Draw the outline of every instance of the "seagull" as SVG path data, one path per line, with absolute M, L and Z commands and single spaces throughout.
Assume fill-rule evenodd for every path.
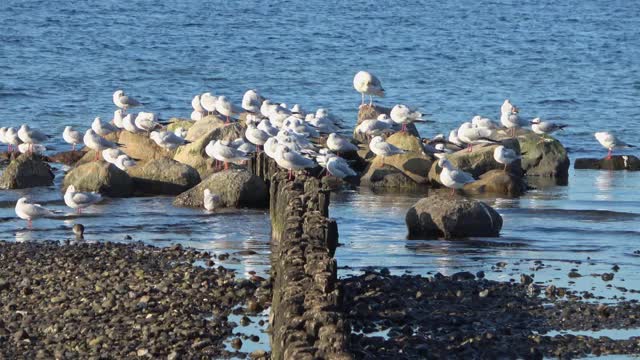
M 224 163 L 224 169 L 227 170 L 229 162 L 236 163 L 248 160 L 245 153 L 231 146 L 231 142 L 227 140 L 216 140 L 215 143 L 212 139 L 205 148 L 205 151 L 208 156 Z
M 369 146 L 370 150 L 376 155 L 382 157 L 382 163 L 384 166 L 384 158 L 395 155 L 405 153 L 405 151 L 393 145 L 388 143 L 380 136 L 376 136 L 370 141 Z
M 370 101 L 369 106 L 372 106 L 373 104 L 372 96 L 385 97 L 385 91 L 382 87 L 380 80 L 372 74 L 368 72 L 364 71 L 359 71 L 354 77 L 353 81 L 353 85 L 357 92 L 361 93 L 362 97 L 361 106 L 363 106 L 365 102 L 364 97 L 369 94 Z
M 119 131 L 117 127 L 108 123 L 104 123 L 102 122 L 100 117 L 96 117 L 92 123 L 91 127 L 94 131 L 97 134 L 101 136 L 106 136 L 114 132 L 115 132 Z
M 310 125 L 303 120 L 299 118 L 294 115 L 292 115 L 285 120 L 283 124 L 283 128 L 287 128 L 298 134 L 303 134 L 308 137 L 312 137 L 315 138 L 320 136 L 320 134 L 316 128 Z
M 260 113 L 260 109 L 262 102 L 260 96 L 256 90 L 247 90 L 243 96 L 242 103 L 242 108 L 246 111 L 253 114 Z
M 331 133 L 328 137 L 326 142 L 326 146 L 332 151 L 339 153 L 337 154 L 343 153 L 347 153 L 359 151 L 358 147 L 345 138 L 336 134 L 337 133 Z
M 202 119 L 203 117 L 204 119 L 205 114 L 194 110 L 190 115 L 190 119 L 194 121 L 197 121 Z
M 195 95 L 192 100 L 191 103 L 194 112 L 203 113 L 206 111 L 204 107 L 202 106 L 201 101 L 201 95 Z
M 5 136 L 7 131 L 7 127 L 1 127 L 0 130 L 0 142 L 2 142 L 4 144 L 8 144 L 7 139 L 6 141 Z M 9 148 L 8 151 L 10 151 Z
M 442 172 L 440 174 L 440 181 L 444 186 L 452 189 L 451 194 L 454 194 L 456 189 L 461 189 L 467 184 L 475 181 L 471 174 L 460 170 L 455 168 L 447 159 L 443 158 L 438 161 L 438 165 L 442 168 Z
M 122 109 L 118 109 L 114 111 L 114 115 L 112 121 L 115 126 L 119 129 L 124 129 L 123 118 L 124 116 L 123 111 Z
M 261 146 L 265 144 L 270 137 L 268 133 L 260 129 L 254 124 L 250 123 L 247 127 L 244 134 L 248 141 L 257 146 L 258 152 L 259 152 Z
M 517 160 L 522 158 L 514 150 L 506 148 L 502 145 L 500 145 L 495 148 L 493 155 L 495 161 L 501 164 L 504 164 L 504 170 L 506 171 L 508 165 Z
M 269 157 L 275 160 L 277 156 L 278 151 L 281 145 L 276 137 L 270 137 L 265 143 L 263 147 L 264 149 L 265 154 Z
M 503 126 L 509 129 L 511 129 L 511 133 L 512 137 L 515 137 L 515 130 L 523 125 L 518 115 L 519 111 L 517 107 L 513 106 L 507 98 L 501 107 L 501 116 L 500 120 Z
M 405 105 L 399 104 L 393 107 L 390 113 L 391 119 L 396 123 L 402 125 L 402 132 L 406 132 L 406 125 L 414 122 L 427 122 L 422 119 L 422 113 L 411 109 Z
M 457 132 L 458 139 L 467 144 L 468 148 L 468 152 L 472 152 L 473 144 L 490 143 L 495 143 L 496 141 L 490 138 L 493 136 L 493 130 L 486 128 L 481 128 L 475 127 L 469 122 L 464 122 L 460 127 Z
M 258 124 L 257 128 L 265 132 L 271 136 L 276 136 L 279 130 L 271 124 L 271 123 L 269 119 L 264 119 Z
M 206 110 L 208 115 L 212 114 L 216 111 L 217 97 L 208 92 L 204 93 L 200 96 L 200 102 L 202 107 Z
M 480 128 L 497 129 L 498 125 L 496 124 L 488 118 L 485 118 L 478 115 L 477 115 L 472 118 L 471 123 L 476 127 Z
M 104 150 L 110 148 L 117 148 L 118 144 L 107 140 L 96 134 L 92 129 L 88 129 L 85 133 L 83 139 L 84 144 L 89 148 L 96 151 L 96 160 L 99 160 L 100 153 Z
M 305 112 L 304 112 L 299 104 L 294 104 L 294 105 L 291 109 L 291 113 L 295 116 L 299 116 L 300 118 L 304 117 Z
M 113 97 L 113 101 L 115 105 L 119 108 L 123 109 L 125 113 L 127 109 L 131 107 L 134 107 L 142 105 L 139 101 L 133 98 L 126 95 L 125 94 L 123 90 L 118 90 L 114 92 Z
M 52 211 L 44 207 L 39 204 L 29 203 L 26 197 L 21 197 L 17 202 L 15 208 L 16 215 L 20 218 L 28 221 L 28 228 L 32 228 L 32 220 L 53 215 Z
M 102 156 L 105 161 L 112 164 L 116 165 L 119 156 L 124 154 L 120 149 L 114 148 L 110 148 L 102 150 Z
M 530 121 L 533 132 L 539 135 L 541 135 L 542 141 L 546 140 L 544 135 L 550 134 L 558 130 L 562 130 L 569 125 L 566 125 L 547 121 L 543 121 L 538 117 Z
M 132 167 L 136 165 L 136 162 L 128 156 L 125 154 L 123 154 L 118 156 L 114 165 L 121 170 L 126 171 L 128 167 Z
M 82 137 L 82 133 L 76 130 L 73 130 L 71 126 L 65 126 L 65 128 L 63 132 L 63 137 L 64 141 L 72 145 L 72 151 L 75 151 L 76 145 L 77 145 L 83 142 Z
M 135 118 L 134 124 L 137 128 L 142 130 L 146 132 L 150 132 L 162 126 L 157 122 L 158 118 L 156 114 L 148 112 L 140 112 Z
M 152 131 L 149 137 L 159 146 L 166 149 L 173 150 L 184 144 L 189 143 L 183 138 L 178 136 L 174 133 L 169 131 Z
M 352 176 L 356 176 L 357 174 L 342 157 L 334 156 L 333 157 L 329 157 L 326 163 L 326 168 L 329 174 L 342 179 L 343 178 Z
M 221 115 L 226 116 L 226 124 L 230 124 L 230 117 L 234 114 L 238 114 L 242 112 L 242 109 L 234 105 L 224 96 L 220 96 L 217 100 L 216 105 L 216 109 Z
M 265 117 L 269 118 L 272 112 L 276 111 L 276 109 L 280 106 L 277 104 L 272 104 L 270 100 L 264 100 L 261 105 L 260 108 L 260 114 Z
M 461 148 L 463 148 L 467 146 L 458 136 L 458 130 L 460 129 L 455 129 L 450 131 L 448 139 L 449 142 Z
M 45 153 L 46 149 L 47 150 L 45 146 L 41 144 L 31 144 L 23 143 L 18 145 L 18 151 L 23 154 L 28 153 L 33 153 L 41 155 Z
M 375 119 L 368 119 L 361 122 L 356 128 L 356 132 L 362 134 L 369 135 L 377 131 L 383 131 L 389 129 L 391 129 L 393 125 L 393 121 L 385 114 L 381 114 Z
M 299 153 L 292 150 L 286 146 L 281 146 L 277 151 L 275 159 L 277 164 L 281 167 L 289 171 L 289 179 L 293 178 L 292 177 L 292 171 L 296 170 L 300 170 L 308 168 L 312 168 L 316 166 L 313 160 L 307 158 L 303 156 Z
M 66 190 L 64 197 L 65 204 L 72 209 L 76 209 L 78 214 L 80 214 L 82 209 L 87 207 L 100 201 L 102 198 L 101 194 L 94 192 L 80 192 L 76 190 L 74 185 L 69 185 Z
M 328 115 L 326 109 L 321 108 L 317 110 L 315 115 L 311 114 L 306 115 L 305 121 L 313 126 L 321 133 L 331 133 L 340 131 L 340 127 L 337 123 L 337 120 Z
M 212 212 L 214 211 L 221 206 L 222 200 L 221 202 L 221 197 L 217 194 L 213 194 L 209 189 L 205 189 L 204 192 L 204 207 L 208 212 Z
M 136 126 L 133 114 L 127 114 L 123 119 L 122 124 L 123 122 L 123 128 L 127 131 L 133 133 L 139 133 L 144 131 Z
M 49 136 L 36 129 L 32 129 L 26 124 L 22 124 L 17 133 L 20 140 L 25 143 L 32 145 L 41 143 L 47 140 Z
M 608 154 L 606 159 L 611 159 L 613 152 L 614 148 L 632 148 L 636 146 L 628 144 L 625 142 L 620 140 L 613 134 L 609 132 L 595 132 L 595 137 L 602 146 L 608 149 Z
M 5 135 L 5 140 L 7 141 L 8 145 L 8 151 L 15 150 L 17 150 L 17 148 L 22 142 L 19 136 L 17 131 L 12 127 L 8 127 L 6 132 Z
M 246 141 L 245 139 L 241 137 L 236 139 L 231 142 L 231 146 L 242 152 L 246 155 L 252 154 L 257 151 L 256 150 L 256 146 L 250 142 Z

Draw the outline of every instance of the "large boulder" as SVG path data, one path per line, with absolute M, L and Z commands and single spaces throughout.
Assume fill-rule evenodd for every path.
M 502 170 L 490 170 L 490 171 L 480 176 L 478 180 L 464 186 L 463 191 L 469 194 L 478 194 L 495 195 L 511 197 L 516 197 L 522 195 L 527 189 L 527 185 L 521 176 L 518 176 L 510 172 Z
M 187 133 L 186 140 L 191 141 L 195 141 L 208 134 L 212 131 L 225 125 L 225 120 L 222 119 L 214 115 L 209 115 L 193 123 L 189 128 Z
M 550 136 L 546 136 L 546 140 L 542 141 L 541 137 L 531 131 L 524 129 L 519 129 L 517 137 L 523 157 L 522 160 L 522 168 L 525 172 L 527 176 L 535 176 L 561 178 L 568 178 L 568 170 L 570 165 L 570 161 L 566 150 L 558 140 Z
M 148 133 L 134 133 L 127 131 L 121 131 L 118 141 L 122 146 L 120 149 L 131 158 L 142 161 L 164 158 L 173 158 L 174 151 L 167 150 L 157 145 L 154 141 L 150 139 Z
M 178 148 L 173 159 L 181 163 L 186 164 L 196 169 L 203 179 L 212 172 L 213 160 L 206 155 L 205 148 L 211 140 L 233 140 L 244 135 L 244 128 L 238 123 L 234 123 L 229 125 L 217 127 L 207 133 L 203 136 L 199 137 L 191 143 Z
M 193 121 L 188 119 L 178 118 L 171 118 L 169 119 L 169 123 L 167 126 L 167 131 L 169 131 L 174 132 L 177 128 L 181 127 L 186 130 L 188 130 L 196 123 Z
M 10 162 L 0 177 L 0 189 L 18 189 L 35 187 L 40 186 L 48 186 L 53 185 L 54 175 L 49 165 L 45 163 L 39 155 L 31 154 L 22 154 Z
M 609 159 L 605 158 L 601 159 L 591 158 L 580 158 L 575 160 L 574 169 L 614 170 L 621 170 L 640 171 L 640 159 L 632 155 L 615 155 Z
M 421 199 L 408 210 L 405 220 L 408 228 L 410 239 L 435 239 L 440 238 L 451 239 L 473 237 L 493 237 L 498 236 L 502 226 L 502 217 L 492 208 L 483 202 L 439 194 Z
M 195 187 L 177 196 L 174 202 L 174 206 L 187 207 L 203 207 L 203 193 L 205 189 L 211 190 L 211 192 L 220 196 L 223 206 L 228 207 L 240 208 L 244 207 L 251 208 L 267 208 L 269 205 L 269 190 L 263 180 L 257 176 L 244 169 L 233 169 L 219 172 L 212 174 Z
M 471 153 L 464 149 L 448 155 L 447 158 L 456 168 L 469 173 L 475 178 L 491 170 L 503 169 L 504 165 L 496 162 L 493 156 L 494 151 L 498 145 L 496 144 L 473 146 Z M 429 171 L 428 177 L 432 184 L 440 184 L 439 175 L 442 169 L 435 162 Z M 500 143 L 507 148 L 512 149 L 517 153 L 521 153 L 518 141 L 511 139 L 505 139 Z M 521 161 L 518 160 L 509 165 L 509 171 L 513 174 L 522 176 Z
M 136 193 L 148 195 L 176 195 L 188 190 L 200 182 L 200 177 L 198 173 L 194 168 L 171 159 L 165 158 L 151 160 L 139 164 L 126 170 L 133 181 L 134 189 Z
M 94 191 L 110 197 L 126 197 L 132 195 L 133 191 L 133 182 L 129 175 L 112 164 L 102 161 L 94 161 L 74 167 L 65 177 L 63 183 L 63 192 L 70 185 L 74 185 L 78 191 Z
M 424 152 L 420 139 L 413 135 L 407 132 L 397 132 L 389 137 L 386 141 L 391 144 L 407 151 L 406 153 L 383 158 L 380 156 L 376 156 L 365 169 L 364 174 L 361 178 L 361 183 L 376 188 L 396 188 L 400 189 L 415 188 L 415 185 L 425 185 L 429 182 L 427 175 L 433 163 L 433 159 Z

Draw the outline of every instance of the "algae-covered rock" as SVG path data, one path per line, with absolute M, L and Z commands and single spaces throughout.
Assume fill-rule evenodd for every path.
M 126 131 L 121 131 L 118 142 L 122 145 L 120 149 L 131 158 L 143 161 L 154 159 L 167 158 L 173 158 L 174 152 L 163 148 L 157 145 L 154 141 L 150 139 L 148 133 L 133 133 Z
M 196 186 L 176 197 L 174 201 L 174 205 L 182 207 L 203 207 L 203 194 L 205 189 L 209 189 L 212 193 L 220 196 L 223 206 L 228 207 L 240 208 L 244 207 L 253 208 L 264 208 L 268 207 L 268 203 L 269 191 L 264 181 L 257 176 L 244 169 L 233 169 L 219 172 L 212 174 Z
M 525 172 L 527 176 L 539 176 L 546 177 L 567 178 L 570 161 L 566 150 L 558 140 L 550 136 L 546 136 L 546 140 L 542 141 L 540 136 L 530 131 L 521 130 L 517 137 L 523 157 L 522 158 L 522 168 Z
M 233 140 L 244 135 L 244 129 L 239 123 L 234 123 L 229 125 L 215 128 L 191 143 L 178 148 L 173 159 L 181 163 L 186 164 L 196 169 L 202 178 L 211 173 L 213 164 L 213 160 L 206 155 L 205 148 L 211 140 Z
M 209 115 L 195 122 L 189 127 L 186 138 L 184 138 L 188 141 L 195 141 L 208 134 L 212 131 L 225 125 L 225 120 L 222 119 L 214 115 Z
M 133 192 L 133 182 L 129 175 L 112 164 L 107 163 L 103 161 L 94 161 L 74 167 L 65 177 L 63 183 L 63 192 L 70 185 L 74 185 L 78 191 L 94 191 L 112 197 L 125 197 L 130 196 Z
M 502 217 L 492 208 L 483 202 L 439 194 L 421 199 L 408 210 L 405 220 L 408 228 L 410 239 L 430 239 L 443 238 L 448 239 L 472 237 L 491 237 L 498 236 L 502 226 Z
M 0 177 L 0 189 L 18 189 L 35 187 L 40 186 L 49 186 L 53 184 L 54 175 L 48 164 L 43 161 L 41 156 L 34 154 L 22 154 L 10 162 Z
M 161 158 L 142 163 L 139 163 L 135 166 L 127 169 L 127 174 L 132 178 L 135 192 L 148 195 L 164 194 L 165 195 L 176 195 L 188 190 L 200 182 L 200 177 L 198 173 L 194 168 L 171 159 Z
M 193 121 L 188 119 L 178 118 L 171 118 L 169 119 L 169 123 L 167 126 L 167 131 L 169 131 L 173 132 L 178 128 L 182 128 L 186 130 L 188 130 L 196 123 Z
M 470 194 L 487 194 L 514 197 L 522 195 L 526 191 L 527 186 L 522 177 L 507 171 L 501 170 L 490 170 L 490 171 L 480 176 L 478 180 L 464 186 L 463 191 Z

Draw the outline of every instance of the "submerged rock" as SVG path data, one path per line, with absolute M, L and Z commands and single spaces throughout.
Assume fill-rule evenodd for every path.
M 614 155 L 610 159 L 604 158 L 600 159 L 592 158 L 584 158 L 576 159 L 574 166 L 575 169 L 616 170 L 621 170 L 640 171 L 640 159 L 632 155 Z
M 204 189 L 209 189 L 213 193 L 219 195 L 222 203 L 224 207 L 243 208 L 241 207 L 254 208 L 268 208 L 268 203 L 269 191 L 264 181 L 260 178 L 243 169 L 233 169 L 215 173 L 206 178 L 198 185 L 176 197 L 174 201 L 174 205 L 184 207 L 203 207 Z
M 420 200 L 409 209 L 405 219 L 408 229 L 410 239 L 430 239 L 443 238 L 448 239 L 472 237 L 493 237 L 498 236 L 502 226 L 502 217 L 492 208 L 483 202 L 450 196 L 434 195 Z
M 200 182 L 200 177 L 198 173 L 194 168 L 171 159 L 166 158 L 162 158 L 142 163 L 128 169 L 127 172 L 132 179 L 135 192 L 150 195 L 162 194 L 165 195 L 176 195 L 188 190 Z
M 206 155 L 205 148 L 211 140 L 233 140 L 244 135 L 244 128 L 238 123 L 234 123 L 226 126 L 219 126 L 214 128 L 204 135 L 199 137 L 191 143 L 177 149 L 174 158 L 178 162 L 189 165 L 197 170 L 202 178 L 211 173 L 214 161 Z M 190 139 L 188 134 L 187 139 Z
M 74 185 L 78 191 L 94 191 L 110 197 L 125 197 L 130 196 L 133 192 L 133 182 L 129 175 L 112 164 L 102 161 L 95 161 L 77 166 L 70 171 L 64 178 L 62 191 L 65 191 L 69 185 Z
M 39 155 L 31 154 L 21 154 L 8 165 L 0 177 L 0 189 L 18 189 L 35 187 L 40 186 L 49 186 L 53 184 L 54 175 L 49 165 L 45 163 Z

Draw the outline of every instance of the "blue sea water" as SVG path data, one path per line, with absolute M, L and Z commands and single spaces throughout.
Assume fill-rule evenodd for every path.
M 418 107 L 436 122 L 418 127 L 423 137 L 445 132 L 478 113 L 496 119 L 501 102 L 509 97 L 526 119 L 538 116 L 571 125 L 557 136 L 570 151 L 570 157 L 601 156 L 605 153 L 592 136 L 596 130 L 612 130 L 627 142 L 640 144 L 640 6 L 632 2 L 595 0 L 568 2 L 543 0 L 535 2 L 487 1 L 242 1 L 133 1 L 93 0 L 78 2 L 5 0 L 0 3 L 0 126 L 15 126 L 27 122 L 52 134 L 60 134 L 65 124 L 85 128 L 96 115 L 110 120 L 114 108 L 110 95 L 119 87 L 143 101 L 147 110 L 158 112 L 163 117 L 189 117 L 191 96 L 207 90 L 239 102 L 244 91 L 253 87 L 269 98 L 311 110 L 323 106 L 353 126 L 361 96 L 352 89 L 352 77 L 360 69 L 370 70 L 381 79 L 388 96 L 378 102 L 389 107 L 400 102 Z M 571 170 L 568 186 L 541 186 L 519 199 L 487 199 L 506 220 L 501 238 L 460 242 L 406 241 L 405 212 L 421 195 L 381 195 L 362 189 L 335 194 L 330 212 L 338 220 L 342 245 L 336 254 L 343 275 L 374 265 L 387 265 L 395 272 L 409 271 L 421 273 L 487 269 L 500 260 L 510 263 L 507 270 L 488 275 L 505 280 L 529 271 L 536 259 L 550 266 L 537 272 L 537 280 L 567 282 L 566 273 L 575 266 L 587 275 L 570 286 L 613 296 L 635 297 L 619 288 L 640 289 L 640 256 L 633 252 L 640 249 L 640 173 Z M 125 235 L 160 245 L 177 242 L 217 252 L 252 249 L 258 254 L 236 257 L 242 271 L 268 268 L 268 213 L 246 211 L 212 218 L 197 210 L 172 208 L 170 198 L 111 199 L 80 217 L 36 221 L 36 231 L 28 231 L 12 212 L 15 200 L 26 192 L 57 210 L 66 211 L 57 187 L 32 190 L 0 193 L 0 238 L 20 240 L 67 239 L 72 222 L 82 222 L 88 229 L 87 239 L 122 241 Z M 610 288 L 595 275 L 609 270 L 614 263 L 622 266 Z M 59 136 L 49 144 L 55 150 L 67 149 Z M 57 184 L 64 170 L 58 169 Z

